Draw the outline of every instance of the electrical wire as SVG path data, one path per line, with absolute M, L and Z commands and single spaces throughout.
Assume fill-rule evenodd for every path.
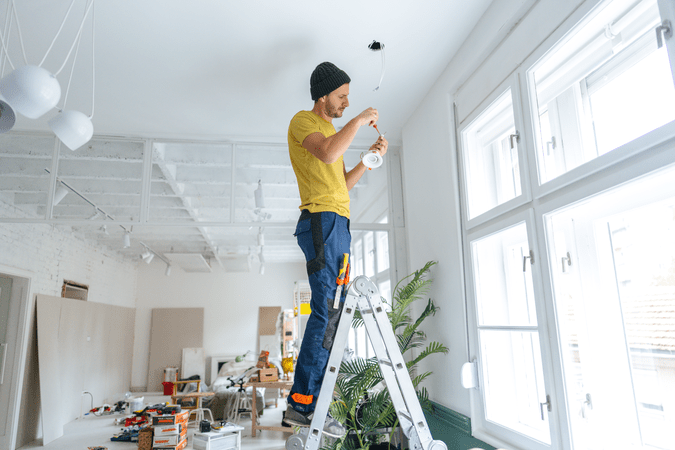
M 24 44 L 23 40 L 19 21 L 18 16 L 16 10 L 16 6 L 14 0 L 10 0 L 12 1 L 12 6 L 14 16 L 17 24 L 17 28 L 21 47 L 24 59 L 25 65 L 28 65 Z
M 78 41 L 81 34 L 87 16 L 93 5 L 95 0 L 91 0 L 88 5 L 84 15 L 84 17 L 80 25 L 76 38 L 73 43 L 61 67 L 53 74 L 56 76 L 62 71 L 66 64 L 75 46 Z
M 94 110 L 95 100 L 94 102 L 95 94 L 95 5 L 92 10 L 92 70 L 92 101 L 91 114 L 89 117 L 90 121 L 94 115 Z
M 11 2 L 8 2 L 7 7 L 6 17 L 5 24 L 5 28 L 4 32 L 0 32 L 0 37 L 4 37 L 9 45 L 9 38 L 11 31 L 12 20 L 11 13 Z M 0 79 L 4 76 L 5 63 L 9 58 L 8 54 L 5 53 L 3 56 L 2 61 L 0 61 Z M 3 49 L 4 47 L 4 38 L 3 40 Z
M 382 69 L 381 76 L 379 82 L 377 86 L 373 91 L 377 91 L 380 87 L 385 73 L 385 60 L 384 45 L 382 45 L 380 52 L 381 52 L 382 58 Z
M 64 26 L 75 2 L 75 0 L 72 0 L 72 1 L 66 13 L 58 30 L 46 52 L 43 58 L 39 64 L 38 67 L 42 67 L 43 64 L 54 45 Z
M 77 38 L 77 43 L 73 60 L 69 77 L 64 98 L 63 106 L 60 110 L 65 110 L 67 100 L 72 80 L 79 50 L 81 41 L 81 34 L 79 34 Z
M 12 14 L 13 5 L 13 1 L 8 3 L 8 11 L 7 13 L 10 20 L 9 25 L 5 24 L 5 31 L 0 30 L 0 43 L 2 44 L 2 48 L 4 52 L 5 57 L 7 61 L 10 65 L 13 71 L 15 67 L 12 62 L 8 52 L 7 46 L 5 44 L 5 40 L 3 36 L 6 32 L 7 42 L 8 44 L 9 40 L 10 32 L 12 22 L 10 17 Z M 4 59 L 3 64 L 2 71 L 4 74 Z

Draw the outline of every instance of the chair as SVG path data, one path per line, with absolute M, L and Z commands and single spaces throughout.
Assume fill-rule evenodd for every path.
M 175 381 L 173 387 L 173 394 L 171 395 L 172 403 L 177 404 L 179 400 L 181 403 L 181 409 L 190 411 L 189 416 L 195 413 L 195 420 L 193 423 L 197 426 L 205 417 L 206 411 L 210 417 L 210 422 L 214 422 L 214 418 L 211 410 L 207 408 L 203 408 L 201 404 L 203 397 L 213 395 L 213 393 L 205 393 L 200 391 L 201 380 L 185 380 L 183 381 Z M 196 383 L 197 387 L 196 391 L 185 393 L 181 393 L 177 392 L 179 384 L 190 384 L 192 383 Z M 194 399 L 194 405 L 188 406 L 184 406 L 183 403 L 188 399 Z M 188 426 L 191 424 L 188 421 Z

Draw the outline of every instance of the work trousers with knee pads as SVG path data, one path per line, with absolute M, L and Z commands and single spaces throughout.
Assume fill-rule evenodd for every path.
M 347 291 L 343 288 L 338 309 L 333 307 L 336 294 L 338 273 L 344 253 L 350 254 L 351 235 L 349 229 L 349 219 L 332 212 L 311 213 L 303 209 L 297 225 L 295 235 L 307 261 L 307 270 L 311 292 L 311 314 L 307 321 L 294 375 L 294 384 L 288 397 L 289 404 L 298 411 L 306 413 L 314 410 L 329 357 Z

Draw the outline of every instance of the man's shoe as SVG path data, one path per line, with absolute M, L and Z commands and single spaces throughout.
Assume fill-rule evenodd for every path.
M 291 426 L 308 427 L 310 426 L 313 416 L 313 412 L 307 413 L 301 413 L 292 408 L 289 404 L 284 416 L 283 422 Z M 343 425 L 335 419 L 328 415 L 324 423 L 323 434 L 335 438 L 341 438 L 346 432 L 346 431 Z

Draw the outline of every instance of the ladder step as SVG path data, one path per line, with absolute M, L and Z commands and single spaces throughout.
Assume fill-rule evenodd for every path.
M 393 365 L 391 361 L 387 360 L 380 360 L 378 361 L 380 365 L 386 365 L 390 367 L 393 367 Z

